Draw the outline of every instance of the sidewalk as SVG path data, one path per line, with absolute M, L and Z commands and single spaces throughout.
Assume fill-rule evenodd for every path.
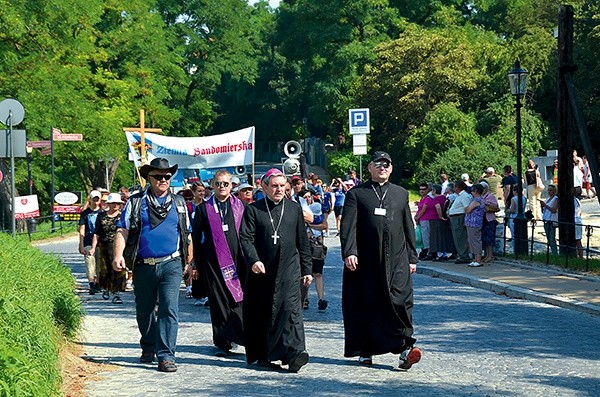
M 420 261 L 417 267 L 417 272 L 432 277 L 436 277 L 490 291 L 513 298 L 530 300 L 562 307 L 600 316 L 600 277 L 579 275 L 549 268 L 530 265 L 523 261 L 505 260 L 500 259 L 478 268 L 471 268 L 464 264 L 456 264 L 452 261 L 440 262 Z

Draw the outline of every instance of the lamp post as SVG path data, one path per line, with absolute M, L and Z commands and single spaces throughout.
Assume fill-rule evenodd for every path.
M 28 175 L 29 195 L 33 195 L 33 184 L 31 168 L 31 163 L 32 159 L 31 156 L 33 151 L 33 147 L 26 146 L 26 150 L 27 170 Z M 35 218 L 27 218 L 27 224 L 28 234 L 31 242 L 31 233 L 36 233 L 36 226 L 37 222 Z
M 32 186 L 33 182 L 32 180 L 31 165 L 31 156 L 33 149 L 32 147 L 28 146 L 26 148 L 27 172 L 28 174 L 29 196 L 33 194 Z
M 521 110 L 522 106 L 521 99 L 525 95 L 527 86 L 527 78 L 528 76 L 527 71 L 521 68 L 519 59 L 517 59 L 513 68 L 508 75 L 510 85 L 511 93 L 516 99 L 515 107 L 516 111 L 516 133 L 517 169 L 518 205 L 516 218 L 514 220 L 514 226 L 515 236 L 511 236 L 515 241 L 515 257 L 527 253 L 527 222 L 523 210 L 523 184 L 522 155 L 521 120 Z

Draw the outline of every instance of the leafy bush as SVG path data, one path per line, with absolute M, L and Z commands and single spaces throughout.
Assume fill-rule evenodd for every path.
M 359 163 L 360 161 L 359 156 L 354 155 L 351 150 L 340 150 L 338 151 L 327 153 L 328 163 L 328 173 L 332 178 L 339 177 L 343 179 L 348 174 L 351 169 L 359 172 Z M 363 159 L 363 174 L 369 160 L 369 156 L 365 156 L 366 159 Z M 359 175 L 359 179 L 363 179 L 364 174 L 362 178 Z M 325 181 L 328 183 L 331 181 Z
M 61 377 L 58 365 L 58 343 L 65 338 L 73 338 L 78 332 L 82 319 L 82 310 L 79 299 L 74 292 L 74 280 L 69 270 L 58 259 L 37 250 L 25 242 L 13 239 L 9 235 L 0 234 L 0 244 L 3 248 L 0 252 L 0 397 L 9 396 L 60 396 Z

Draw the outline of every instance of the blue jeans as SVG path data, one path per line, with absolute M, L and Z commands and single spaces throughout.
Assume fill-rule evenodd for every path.
M 544 227 L 547 239 L 550 249 L 550 250 L 553 255 L 557 255 L 558 253 L 555 234 L 556 236 L 556 227 L 554 226 L 554 222 L 550 221 L 544 221 Z
M 136 317 L 139 330 L 141 334 L 140 344 L 143 352 L 155 352 L 159 362 L 166 361 L 174 361 L 178 328 L 178 318 L 179 290 L 182 278 L 182 271 L 181 258 L 177 257 L 154 265 L 136 264 L 134 268 L 134 287 L 136 307 Z M 155 315 L 155 307 L 158 301 L 158 316 Z

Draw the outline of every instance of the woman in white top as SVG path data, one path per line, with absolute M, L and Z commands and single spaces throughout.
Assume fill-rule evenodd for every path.
M 552 184 L 547 187 L 548 197 L 545 201 L 540 200 L 540 204 L 543 212 L 542 217 L 544 223 L 544 227 L 548 243 L 553 256 L 558 254 L 556 242 L 556 228 L 558 225 L 558 204 L 557 189 L 555 185 Z

